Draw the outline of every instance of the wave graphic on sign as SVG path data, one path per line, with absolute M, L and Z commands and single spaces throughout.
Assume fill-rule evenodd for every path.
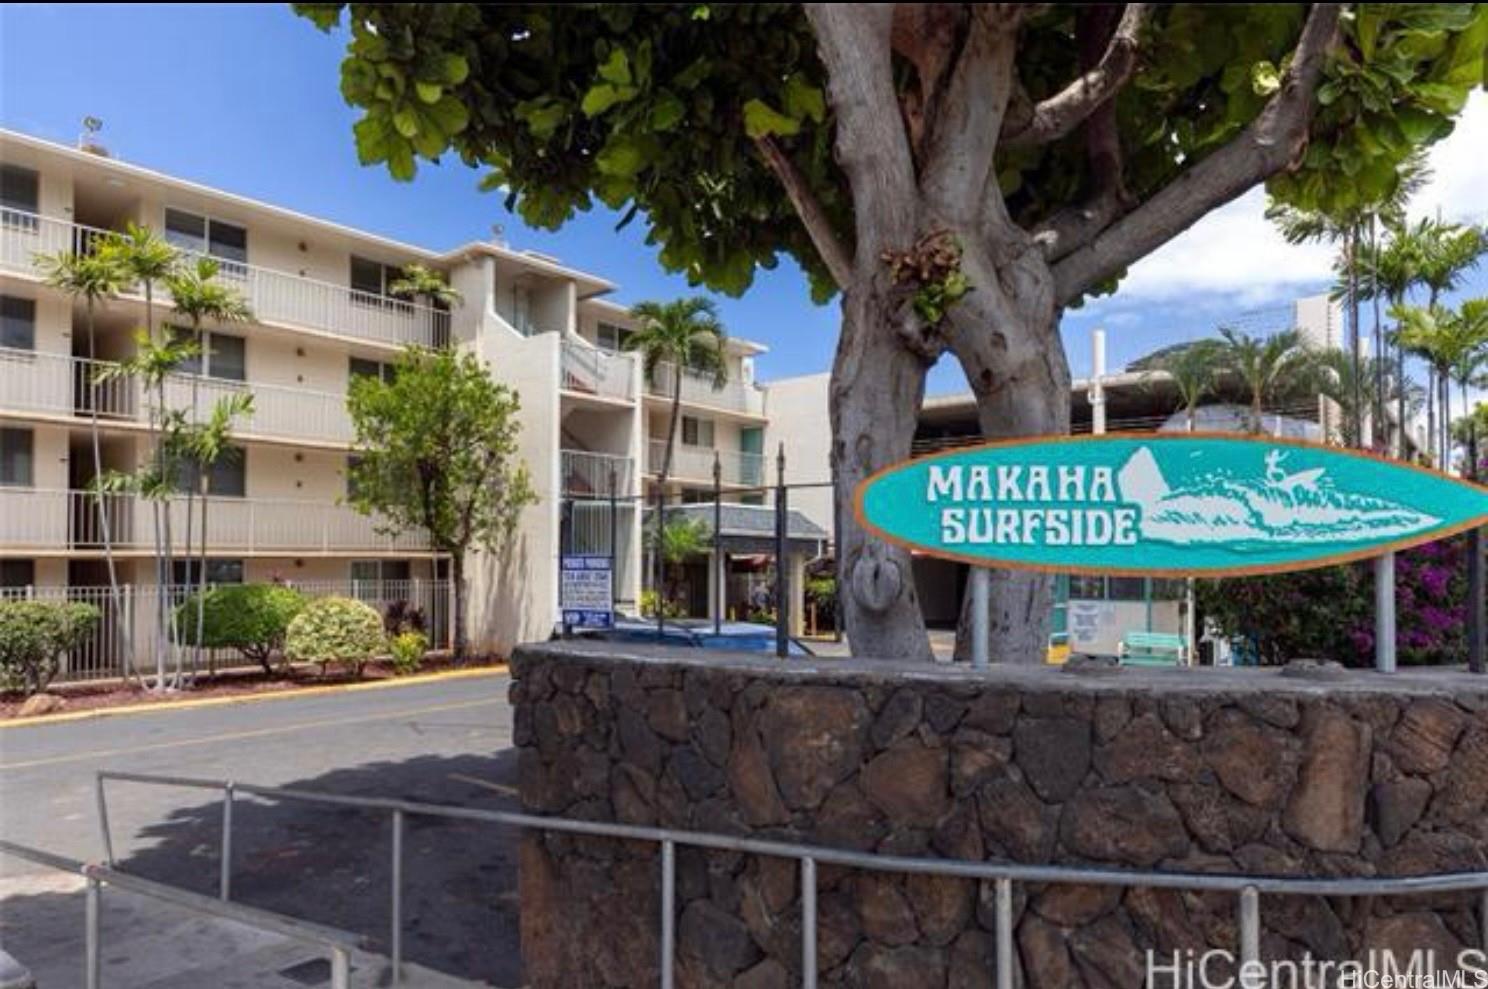
M 1436 526 L 1442 520 L 1385 498 L 1336 490 L 1322 468 L 1290 472 L 1285 467 L 1287 451 L 1273 447 L 1264 458 L 1265 472 L 1255 477 L 1211 476 L 1190 485 L 1174 487 L 1166 480 L 1149 447 L 1138 447 L 1116 474 L 1122 500 L 1142 508 L 1140 531 L 1145 539 L 1182 545 L 1223 545 L 1237 549 L 1274 545 L 1399 539 Z

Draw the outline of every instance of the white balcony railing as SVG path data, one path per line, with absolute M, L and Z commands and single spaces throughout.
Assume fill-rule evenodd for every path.
M 414 530 L 394 538 L 377 532 L 378 520 L 332 502 L 220 497 L 208 498 L 208 544 L 210 553 L 282 553 L 429 552 L 428 538 Z M 81 491 L 0 487 L 0 549 L 91 550 L 103 547 L 103 531 L 94 494 Z M 104 496 L 112 545 L 122 551 L 148 551 L 153 548 L 152 502 L 128 494 Z M 170 501 L 172 527 L 178 547 L 185 532 L 187 503 L 183 496 Z
M 729 485 L 760 486 L 765 484 L 765 457 L 760 454 L 687 445 L 679 442 L 674 446 L 670 477 L 690 480 L 712 482 L 715 453 L 720 464 L 722 482 Z M 653 439 L 649 441 L 646 469 L 649 474 L 659 474 L 665 456 L 666 444 L 664 440 Z
M 99 372 L 111 365 L 64 355 L 0 347 L 0 409 L 87 418 L 95 401 L 101 419 L 145 422 L 149 403 L 142 400 L 142 386 L 137 380 L 121 378 L 98 381 Z M 240 434 L 342 443 L 355 438 L 344 395 L 285 386 L 181 374 L 166 379 L 166 405 L 172 408 L 190 408 L 194 381 L 198 406 L 204 418 L 218 399 L 242 392 L 253 394 L 254 412 L 237 420 L 233 429 Z
M 591 346 L 566 339 L 562 342 L 561 359 L 562 386 L 564 390 L 628 401 L 634 399 L 633 357 L 605 352 Z
M 622 497 L 631 494 L 634 465 L 632 458 L 625 456 L 566 449 L 561 451 L 561 477 L 563 493 L 573 495 L 607 496 L 613 494 Z
M 686 403 L 717 408 L 754 415 L 763 415 L 763 396 L 757 389 L 731 377 L 721 388 L 715 388 L 712 376 L 684 369 L 681 379 L 681 400 Z M 671 399 L 676 385 L 676 366 L 669 363 L 658 364 L 646 383 L 647 391 L 654 396 Z
M 220 276 L 237 284 L 252 309 L 256 321 L 325 332 L 384 344 L 438 346 L 449 342 L 450 314 L 421 304 L 358 291 L 349 287 L 233 261 L 221 261 Z M 35 257 L 66 250 L 86 251 L 97 238 L 107 236 L 109 232 L 31 213 L 7 209 L 0 210 L 0 268 L 35 275 Z

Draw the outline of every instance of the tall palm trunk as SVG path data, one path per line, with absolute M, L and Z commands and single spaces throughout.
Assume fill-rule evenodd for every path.
M 673 385 L 668 434 L 662 464 L 658 476 L 658 501 L 654 531 L 654 545 L 653 580 L 656 593 L 658 618 L 664 614 L 664 587 L 665 565 L 662 553 L 662 542 L 666 499 L 665 487 L 670 474 L 680 420 L 682 365 L 680 359 L 673 364 Z
M 1358 228 L 1355 224 L 1349 228 L 1346 239 L 1347 289 L 1349 311 L 1350 341 L 1350 353 L 1353 370 L 1352 390 L 1353 394 L 1352 426 L 1355 445 L 1362 445 L 1364 414 L 1362 386 L 1363 373 L 1361 351 L 1360 314 L 1357 267 Z
M 103 472 L 101 449 L 101 434 L 98 409 L 99 391 L 96 376 L 97 366 L 95 304 L 90 298 L 86 304 L 88 352 L 88 393 L 91 449 L 94 475 L 94 496 L 109 584 L 113 621 L 117 623 L 122 620 L 123 609 L 112 537 L 109 499 L 102 488 Z M 125 622 L 124 633 L 125 647 L 124 652 L 125 676 L 131 678 L 134 674 L 133 634 L 132 622 Z
M 202 483 L 200 506 L 201 520 L 199 537 L 200 551 L 198 566 L 198 584 L 193 653 L 193 678 L 200 667 L 204 626 L 204 598 L 207 588 L 207 526 L 209 499 L 206 484 Z M 215 659 L 209 672 L 215 678 Z

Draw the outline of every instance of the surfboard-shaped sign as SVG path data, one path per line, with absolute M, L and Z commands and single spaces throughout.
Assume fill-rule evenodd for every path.
M 1421 467 L 1342 448 L 1269 437 L 1232 434 L 1152 433 L 1073 437 L 1043 437 L 962 448 L 900 463 L 868 478 L 856 491 L 855 509 L 862 524 L 882 538 L 927 554 L 987 566 L 1078 573 L 1155 576 L 1227 576 L 1289 571 L 1336 564 L 1430 541 L 1488 522 L 1488 489 Z

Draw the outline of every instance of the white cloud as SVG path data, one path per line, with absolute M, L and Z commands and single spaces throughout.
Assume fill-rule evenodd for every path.
M 1331 249 L 1323 244 L 1288 245 L 1264 217 L 1265 193 L 1259 187 L 1214 212 L 1157 251 L 1135 264 L 1107 305 L 1220 295 L 1230 306 L 1247 307 L 1296 296 L 1299 290 L 1317 287 L 1331 280 Z M 1438 208 L 1447 219 L 1488 219 L 1488 152 L 1488 94 L 1474 93 L 1454 132 L 1432 150 L 1433 183 L 1419 194 L 1411 211 L 1420 215 L 1435 214 Z

